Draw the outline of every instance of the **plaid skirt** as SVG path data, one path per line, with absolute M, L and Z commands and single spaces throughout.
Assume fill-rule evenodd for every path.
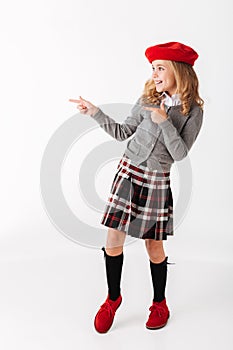
M 170 172 L 158 172 L 158 170 L 151 170 L 142 163 L 137 167 L 124 153 L 118 164 L 116 173 L 113 180 L 108 200 L 105 207 L 103 216 L 101 220 L 101 224 L 124 232 L 132 237 L 144 239 L 166 240 L 168 235 L 173 235 L 173 198 L 170 183 Z

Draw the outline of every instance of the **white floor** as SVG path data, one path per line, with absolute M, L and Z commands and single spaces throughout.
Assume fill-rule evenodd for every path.
M 1 252 L 0 325 L 1 329 L 0 346 L 3 350 L 22 349 L 26 350 L 77 349 L 144 349 L 196 349 L 233 349 L 232 310 L 233 305 L 232 264 L 198 259 L 168 259 L 176 265 L 168 265 L 168 274 L 166 294 L 171 316 L 166 327 L 155 331 L 146 330 L 145 326 L 152 298 L 152 288 L 148 260 L 141 242 L 126 246 L 122 279 L 123 302 L 118 310 L 111 330 L 106 334 L 98 334 L 93 327 L 94 316 L 106 296 L 105 270 L 102 250 L 89 249 L 75 244 L 58 234 L 54 234 L 54 244 L 36 236 L 21 243 L 14 238 L 2 241 Z

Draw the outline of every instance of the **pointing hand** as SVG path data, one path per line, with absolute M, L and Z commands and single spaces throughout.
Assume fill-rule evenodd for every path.
M 148 107 L 144 107 L 145 111 L 146 110 L 152 111 L 151 116 L 152 121 L 159 124 L 161 122 L 162 122 L 167 119 L 167 116 L 164 105 L 164 100 L 162 100 L 162 101 L 159 108 Z
M 80 96 L 79 95 L 79 99 L 69 99 L 70 103 L 71 102 L 77 103 L 77 108 L 79 109 L 80 113 L 85 114 L 92 116 L 97 112 L 99 108 L 92 104 L 91 102 L 84 99 Z

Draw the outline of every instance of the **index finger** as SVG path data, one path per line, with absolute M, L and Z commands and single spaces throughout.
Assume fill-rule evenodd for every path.
M 147 110 L 154 111 L 158 110 L 158 108 L 150 107 L 142 107 Z
M 73 99 L 69 99 L 70 102 L 74 102 L 77 103 L 81 101 L 80 99 L 78 100 Z

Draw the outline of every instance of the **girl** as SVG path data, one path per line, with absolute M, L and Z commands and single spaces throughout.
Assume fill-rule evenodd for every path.
M 130 115 L 121 125 L 104 113 L 102 110 L 80 96 L 80 99 L 69 101 L 77 103 L 77 107 L 81 113 L 91 116 L 106 132 L 119 141 L 125 140 L 135 133 L 134 137 L 129 140 L 124 153 L 118 165 L 101 223 L 108 227 L 106 249 L 102 248 L 104 252 L 108 290 L 108 294 L 106 299 L 95 316 L 94 325 L 96 330 L 101 333 L 106 333 L 112 325 L 116 311 L 121 304 L 122 298 L 120 285 L 123 259 L 123 245 L 127 234 L 144 240 L 148 254 L 154 294 L 149 317 L 146 323 L 147 329 L 157 329 L 166 325 L 170 313 L 166 302 L 165 293 L 168 258 L 165 254 L 163 244 L 168 235 L 173 235 L 173 198 L 170 183 L 170 169 L 173 162 L 178 161 L 186 157 L 200 130 L 203 119 L 203 102 L 198 93 L 199 83 L 193 66 L 198 54 L 190 47 L 178 42 L 170 42 L 152 46 L 146 49 L 145 54 L 152 67 L 152 77 L 145 84 L 143 93 L 132 108 Z

